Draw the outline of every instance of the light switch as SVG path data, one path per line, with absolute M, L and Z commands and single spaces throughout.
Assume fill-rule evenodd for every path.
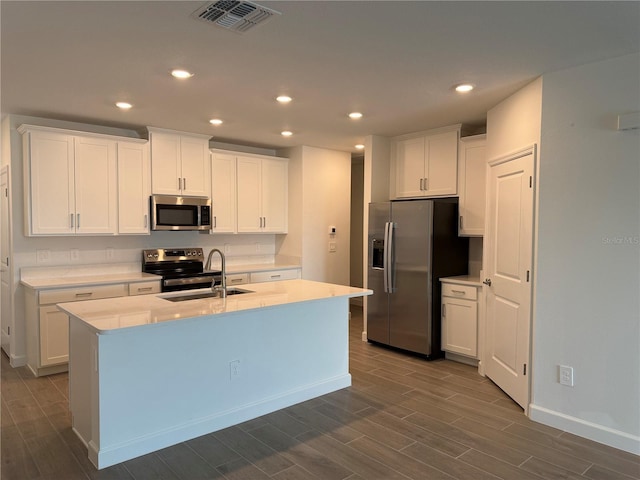
M 336 247 L 337 249 L 336 242 L 329 242 L 329 252 L 334 253 L 332 252 L 336 252 Z

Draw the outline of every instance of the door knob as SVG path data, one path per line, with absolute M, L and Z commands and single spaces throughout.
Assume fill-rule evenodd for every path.
M 483 283 L 484 284 L 488 286 L 491 286 L 492 282 L 490 278 L 488 278 L 484 280 Z

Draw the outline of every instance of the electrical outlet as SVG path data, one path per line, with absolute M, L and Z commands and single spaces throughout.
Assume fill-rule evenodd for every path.
M 229 361 L 230 373 L 230 380 L 232 381 L 236 380 L 240 377 L 241 373 L 241 364 L 240 360 L 234 360 L 230 362 Z
M 573 387 L 574 386 L 573 367 L 562 365 L 558 365 L 559 375 L 559 382 L 560 384 Z
M 329 252 L 333 253 L 336 252 L 337 248 L 336 242 L 329 242 Z
M 225 255 L 231 254 L 232 248 L 233 247 L 229 244 L 224 244 L 224 251 Z
M 115 256 L 115 252 L 114 248 L 107 248 L 106 251 L 106 259 L 109 260 L 114 260 Z
M 45 264 L 50 262 L 51 260 L 51 251 L 49 250 L 36 250 L 36 257 L 37 264 Z
M 70 260 L 74 262 L 76 262 L 80 260 L 80 253 L 79 249 L 71 249 L 70 252 Z

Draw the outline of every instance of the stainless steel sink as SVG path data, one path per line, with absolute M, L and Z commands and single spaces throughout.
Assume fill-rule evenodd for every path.
M 200 299 L 207 298 L 219 298 L 218 294 L 214 292 L 208 292 L 196 293 L 180 295 L 168 297 L 162 297 L 165 299 L 173 302 L 177 302 Z M 227 296 L 249 293 L 252 293 L 252 291 L 244 289 L 237 288 L 227 288 Z

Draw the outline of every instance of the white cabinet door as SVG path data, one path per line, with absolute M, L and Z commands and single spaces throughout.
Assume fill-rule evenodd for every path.
M 43 367 L 68 362 L 69 354 L 69 317 L 64 313 L 57 309 L 55 305 L 46 306 L 40 307 L 40 363 Z
M 182 187 L 182 195 L 193 196 L 209 196 L 209 180 L 210 176 L 209 163 L 209 149 L 208 140 L 201 138 L 190 137 L 182 135 L 180 143 L 180 152 Z
M 210 187 L 209 180 L 210 173 L 209 164 L 209 154 L 208 139 L 203 136 L 192 136 L 184 134 L 150 130 L 151 157 L 152 173 L 152 194 L 159 194 L 197 196 L 208 196 Z
M 396 197 L 410 197 L 423 196 L 424 192 L 422 188 L 425 174 L 425 140 L 423 137 L 409 139 L 397 141 L 395 147 L 396 173 Z
M 149 207 L 150 185 L 150 166 L 147 144 L 119 142 L 117 147 L 118 165 L 118 234 L 149 234 Z
M 51 235 L 70 234 L 74 232 L 75 220 L 74 161 L 74 137 L 60 132 L 27 132 L 24 137 L 24 150 L 27 156 L 25 160 L 29 166 L 29 208 L 27 214 L 31 216 L 27 223 L 29 235 Z
M 262 188 L 261 159 L 250 157 L 237 157 L 237 229 L 238 233 L 253 233 L 261 231 L 262 223 L 262 213 L 261 204 Z
M 486 169 L 486 135 L 478 135 L 460 139 L 458 179 L 459 207 L 459 236 L 484 236 Z
M 443 297 L 442 302 L 442 349 L 446 351 L 452 352 L 472 357 L 477 357 L 477 301 L 465 300 L 447 297 Z
M 117 230 L 117 188 L 116 141 L 87 137 L 75 137 L 75 228 L 77 234 L 115 234 Z
M 287 233 L 288 215 L 288 162 L 285 160 L 278 160 L 262 159 L 262 214 L 263 220 L 262 231 L 272 233 Z
M 182 177 L 180 155 L 180 135 L 174 134 L 155 132 L 150 132 L 149 136 L 150 140 L 152 175 L 152 193 L 156 194 L 181 195 Z
M 457 161 L 458 131 L 451 131 L 426 137 L 426 162 L 424 187 L 424 194 L 428 196 L 436 196 L 455 195 L 457 190 Z
M 236 226 L 236 156 L 232 154 L 213 153 L 211 174 L 212 184 L 212 196 L 211 194 L 213 215 L 212 228 L 212 233 L 234 233 L 237 231 Z

